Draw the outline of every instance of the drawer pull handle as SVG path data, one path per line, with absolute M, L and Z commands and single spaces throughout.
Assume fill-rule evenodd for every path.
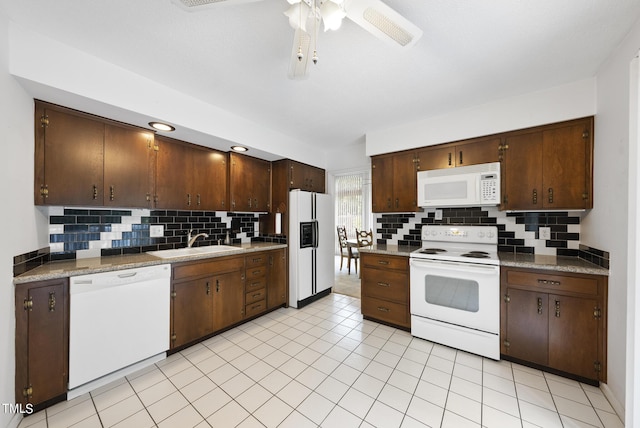
M 379 259 L 378 264 L 383 265 L 389 265 L 389 261 L 385 260 L 380 260 Z
M 258 304 L 256 304 L 251 307 L 251 309 L 256 309 L 261 307 L 263 305 L 260 303 Z
M 389 308 L 381 307 L 377 307 L 378 311 L 385 312 L 390 312 L 390 309 Z
M 559 281 L 547 280 L 543 279 L 539 279 L 536 281 L 540 284 L 547 285 L 561 285 L 561 282 Z
M 253 294 L 252 297 L 253 298 L 254 298 L 258 297 L 262 295 L 262 293 L 255 293 L 257 294 Z
M 255 270 L 257 271 L 254 271 L 253 270 L 252 275 L 257 275 L 261 274 L 261 271 L 259 270 Z
M 378 287 L 379 286 L 386 287 L 390 287 L 390 284 L 388 283 L 381 282 L 377 282 Z

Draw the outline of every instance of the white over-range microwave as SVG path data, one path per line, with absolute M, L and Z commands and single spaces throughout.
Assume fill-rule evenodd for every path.
M 442 169 L 422 171 L 417 173 L 417 181 L 418 207 L 450 207 L 473 206 L 494 206 L 500 204 L 500 162 L 489 163 Z

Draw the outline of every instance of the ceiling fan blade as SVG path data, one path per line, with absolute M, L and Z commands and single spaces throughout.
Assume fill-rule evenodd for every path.
M 177 5 L 184 10 L 191 12 L 199 11 L 220 5 L 232 4 L 236 4 L 261 1 L 263 0 L 172 0 L 173 3 Z
M 423 33 L 422 30 L 380 0 L 345 0 L 345 9 L 347 17 L 352 20 L 366 30 L 385 42 L 398 47 L 408 48 L 414 45 L 421 37 Z
M 290 79 L 297 80 L 307 79 L 308 75 L 309 64 L 312 62 L 313 49 L 312 48 L 312 36 L 308 33 L 300 29 L 295 30 L 288 75 Z M 299 59 L 299 54 L 302 54 L 302 59 Z

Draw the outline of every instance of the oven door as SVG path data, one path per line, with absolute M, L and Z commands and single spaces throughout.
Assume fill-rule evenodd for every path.
M 486 265 L 470 263 L 410 258 L 410 310 L 412 315 L 492 333 L 499 334 L 499 315 L 500 311 L 499 290 L 499 282 L 500 268 L 496 265 Z

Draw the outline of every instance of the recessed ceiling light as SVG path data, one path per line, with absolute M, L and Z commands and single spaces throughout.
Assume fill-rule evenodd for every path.
M 149 122 L 149 126 L 150 126 L 155 129 L 161 131 L 170 132 L 175 130 L 175 127 L 171 126 L 171 125 L 159 122 Z
M 241 146 L 231 146 L 231 149 L 237 152 L 245 152 L 249 150 L 247 147 Z

